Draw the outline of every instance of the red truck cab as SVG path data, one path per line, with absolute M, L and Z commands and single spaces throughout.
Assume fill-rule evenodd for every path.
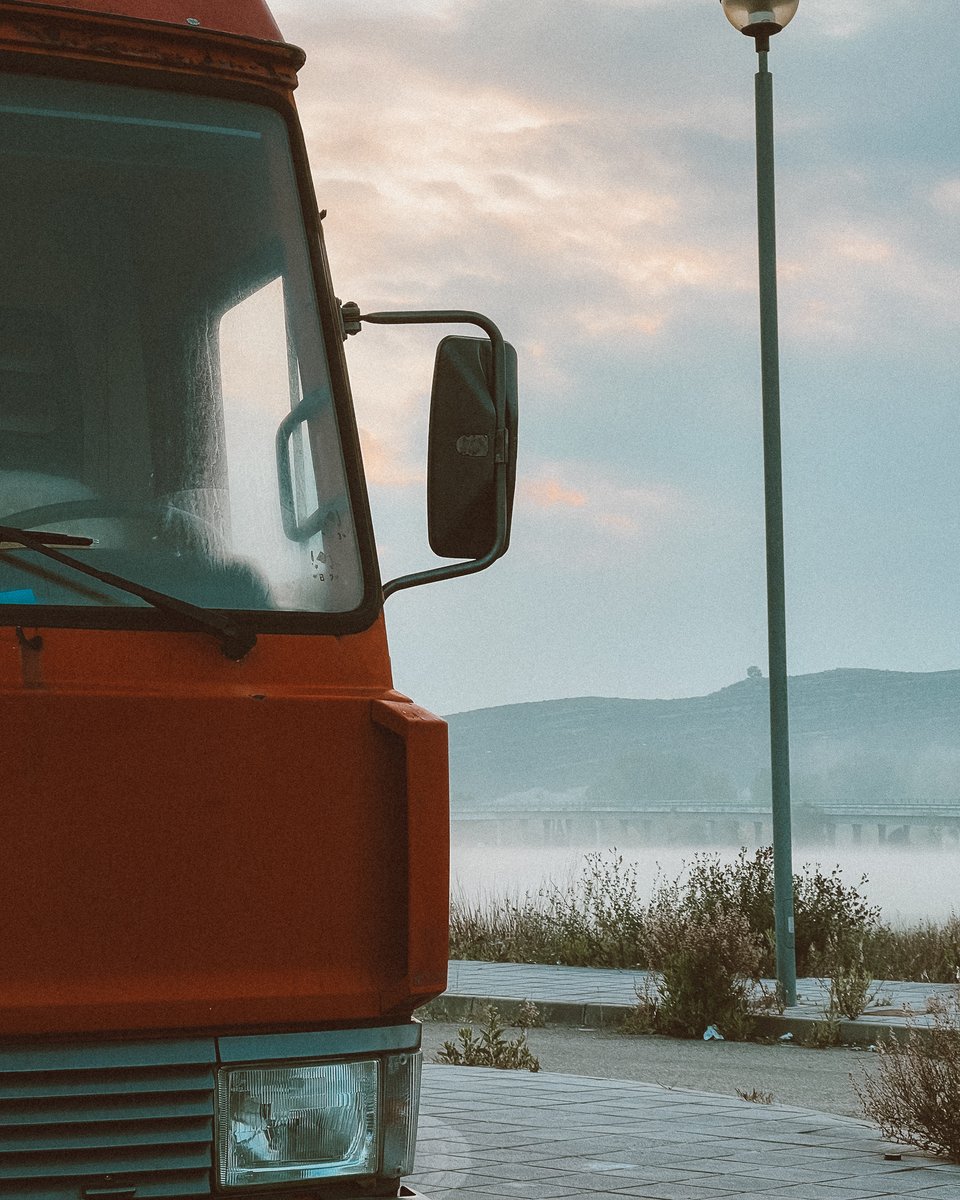
M 419 1029 L 411 1013 L 446 987 L 448 821 L 445 725 L 393 689 L 381 604 L 390 591 L 483 568 L 506 551 L 515 457 L 515 358 L 490 321 L 471 313 L 366 314 L 335 299 L 293 94 L 303 53 L 285 43 L 262 0 L 0 0 L 0 813 L 0 1197 L 62 1200 L 300 1192 L 323 1197 L 394 1195 L 413 1164 L 420 1072 Z M 435 370 L 430 453 L 430 542 L 449 564 L 381 584 L 342 344 L 364 322 L 433 321 L 479 324 L 484 338 L 444 338 Z

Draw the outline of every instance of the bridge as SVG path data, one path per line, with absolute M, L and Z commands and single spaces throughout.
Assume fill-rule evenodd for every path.
M 585 807 L 580 796 L 532 792 L 479 805 L 454 804 L 451 816 L 453 837 L 466 842 L 484 845 L 569 845 L 598 847 L 681 843 L 700 844 L 763 845 L 772 843 L 772 820 L 770 806 L 747 800 L 708 802 L 696 800 L 654 804 L 646 803 L 641 807 Z M 793 803 L 793 832 L 795 841 L 824 845 L 911 845 L 960 849 L 960 800 L 919 800 L 862 801 L 839 799 L 815 804 Z

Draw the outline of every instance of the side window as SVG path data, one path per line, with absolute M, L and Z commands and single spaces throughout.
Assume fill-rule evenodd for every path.
M 219 355 L 229 499 L 228 514 L 231 552 L 251 562 L 271 580 L 276 601 L 281 608 L 323 609 L 328 580 L 320 530 L 315 540 L 293 541 L 285 536 L 281 512 L 281 484 L 278 478 L 276 445 L 279 426 L 301 399 L 299 365 L 289 337 L 283 282 L 279 277 L 247 295 L 224 314 L 219 325 Z M 292 431 L 287 446 L 295 512 L 302 514 L 315 513 L 318 493 L 308 426 L 301 422 Z
M 270 558 L 282 544 L 274 445 L 277 427 L 291 407 L 291 364 L 288 346 L 282 281 L 278 277 L 242 299 L 222 316 L 219 328 L 219 358 L 229 495 L 229 522 L 233 552 L 247 554 L 260 561 Z

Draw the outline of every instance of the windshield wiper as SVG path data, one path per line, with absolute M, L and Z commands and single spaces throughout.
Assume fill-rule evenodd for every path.
M 225 656 L 234 661 L 240 661 L 256 643 L 256 636 L 226 616 L 168 595 L 69 556 L 54 547 L 61 545 L 87 547 L 93 544 L 92 539 L 53 532 L 26 530 L 11 526 L 0 525 L 0 550 L 27 548 L 116 589 L 142 599 L 158 610 L 169 613 L 181 619 L 190 627 L 217 637 Z
M 93 545 L 93 539 L 56 532 L 24 530 L 9 526 L 0 526 L 0 550 L 4 550 L 22 548 L 29 545 L 33 548 L 35 543 L 45 546 L 55 545 L 78 546 L 89 546 Z

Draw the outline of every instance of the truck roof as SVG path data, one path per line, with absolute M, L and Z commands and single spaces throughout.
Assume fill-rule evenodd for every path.
M 283 42 L 282 35 L 264 0 L 39 0 L 42 7 L 63 9 L 75 12 L 87 12 L 174 24 L 180 26 L 194 26 L 209 31 L 219 31 L 261 40 Z

